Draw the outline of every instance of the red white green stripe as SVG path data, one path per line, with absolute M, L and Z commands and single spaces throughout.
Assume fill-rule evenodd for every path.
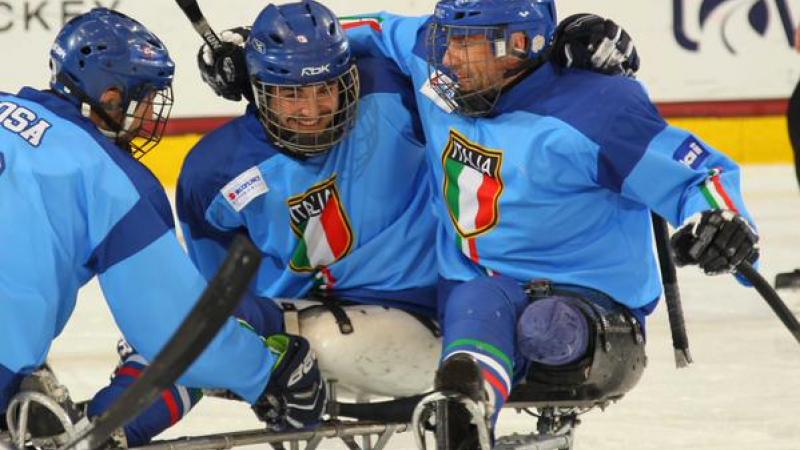
M 383 22 L 383 18 L 378 16 L 347 16 L 338 18 L 344 30 L 346 30 L 362 26 L 368 26 L 376 31 L 381 32 L 382 30 L 381 23 Z
M 497 347 L 489 343 L 480 340 L 467 338 L 463 339 L 458 339 L 453 341 L 445 348 L 444 353 L 447 354 L 462 347 L 474 347 L 493 356 L 505 366 L 506 372 L 511 373 L 513 369 L 513 363 L 510 357 Z
M 735 205 L 730 196 L 724 188 L 721 178 L 721 169 L 714 169 L 701 187 L 701 191 L 704 197 L 711 207 L 715 209 L 727 209 L 738 213 L 738 210 Z
M 473 261 L 477 263 L 480 261 L 477 246 L 477 238 L 463 238 L 456 232 L 456 245 L 460 248 L 463 253 Z
M 460 353 L 470 355 L 483 367 L 482 372 L 483 377 L 486 382 L 498 391 L 503 399 L 507 398 L 511 389 L 511 385 L 510 372 L 505 369 L 498 361 L 491 356 L 482 353 L 465 350 L 458 350 L 448 354 L 445 359 Z
M 297 268 L 313 268 L 331 264 L 346 254 L 349 249 L 351 241 L 350 233 L 337 196 L 331 194 L 321 214 L 309 218 L 305 223 L 301 224 L 301 237 L 292 259 L 292 265 Z

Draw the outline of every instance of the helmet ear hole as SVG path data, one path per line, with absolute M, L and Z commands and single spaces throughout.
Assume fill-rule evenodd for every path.
M 92 52 L 91 47 L 87 45 L 88 46 L 83 46 L 80 50 L 81 53 L 85 55 L 90 55 Z
M 270 39 L 277 45 L 283 45 L 283 41 L 282 37 L 276 34 L 269 34 Z
M 336 33 L 336 24 L 334 23 L 330 23 L 328 28 L 328 32 L 330 36 L 334 36 Z

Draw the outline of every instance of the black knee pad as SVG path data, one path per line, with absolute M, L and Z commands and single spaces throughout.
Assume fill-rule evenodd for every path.
M 513 396 L 532 397 L 518 399 L 522 401 L 562 401 L 567 400 L 590 401 L 619 398 L 635 386 L 641 377 L 647 360 L 644 347 L 645 341 L 641 326 L 636 318 L 623 306 L 610 310 L 604 310 L 588 300 L 575 293 L 558 292 L 558 295 L 569 297 L 563 301 L 570 302 L 582 311 L 590 325 L 591 330 L 588 349 L 585 357 L 571 364 L 560 366 L 552 366 L 531 362 L 524 384 L 517 387 Z

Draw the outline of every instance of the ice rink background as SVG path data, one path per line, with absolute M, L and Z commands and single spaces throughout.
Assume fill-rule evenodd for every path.
M 694 364 L 688 369 L 675 370 L 665 310 L 662 303 L 648 322 L 648 366 L 638 386 L 621 401 L 603 412 L 593 411 L 585 415 L 576 432 L 576 450 L 633 449 L 725 449 L 800 450 L 800 347 L 754 290 L 742 287 L 730 276 L 707 278 L 694 268 L 678 270 Z M 115 345 L 118 334 L 96 284 L 92 283 L 82 290 L 75 313 L 64 333 L 56 340 L 51 353 L 51 361 L 61 379 L 70 389 L 75 399 L 84 399 L 105 384 L 117 360 Z M 762 273 L 772 282 L 776 273 L 800 268 L 800 196 L 792 167 L 786 166 L 749 166 L 744 168 L 746 200 L 758 223 L 762 241 Z M 257 428 L 259 424 L 245 404 L 206 398 L 185 420 L 164 435 L 170 437 Z M 532 418 L 505 410 L 500 420 L 499 434 L 529 431 L 535 426 Z M 389 449 L 413 449 L 411 436 L 405 432 L 390 441 Z M 783 295 L 796 314 L 800 314 L 800 292 L 789 293 L 784 291 Z M 321 448 L 346 448 L 341 442 L 327 441 Z M 136 280 L 131 280 L 131 289 L 136 289 Z

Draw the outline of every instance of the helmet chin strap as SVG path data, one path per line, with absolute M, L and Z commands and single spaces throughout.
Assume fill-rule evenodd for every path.
M 127 132 L 133 120 L 130 114 L 126 114 L 125 123 L 121 124 L 113 119 L 108 112 L 94 101 L 63 72 L 59 72 L 56 76 L 56 80 L 60 83 L 65 86 L 69 93 L 81 102 L 80 107 L 82 115 L 87 118 L 91 118 L 91 112 L 99 116 L 107 128 L 98 126 L 98 130 L 105 136 L 116 141 Z M 131 101 L 127 112 L 135 111 L 138 104 L 136 101 Z

